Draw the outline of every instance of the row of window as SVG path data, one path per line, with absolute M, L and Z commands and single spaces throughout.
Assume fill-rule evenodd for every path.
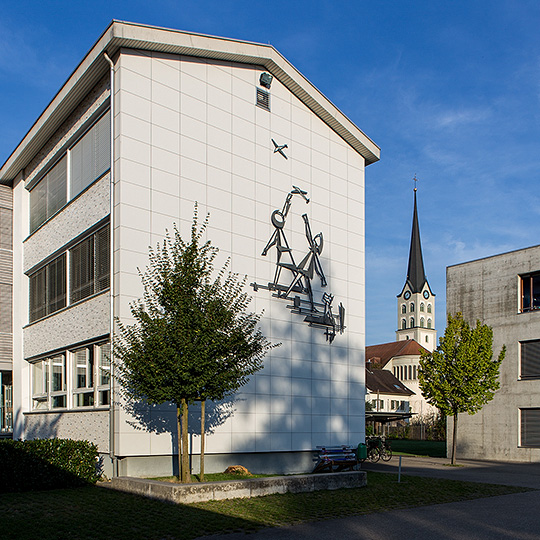
M 389 400 L 389 411 L 396 412 L 409 412 L 409 401 Z M 371 402 L 373 412 L 374 411 L 385 411 L 385 400 L 381 399 L 373 399 Z
M 73 199 L 110 168 L 110 113 L 108 112 L 93 125 L 39 181 L 30 192 L 30 232 L 33 232 L 57 212 L 69 201 Z
M 409 305 L 409 312 L 413 313 L 414 311 L 415 313 L 415 305 L 412 301 Z M 401 308 L 401 313 L 403 314 L 407 313 L 407 305 L 402 303 Z M 428 303 L 427 308 L 427 313 L 432 313 L 432 305 Z M 424 312 L 425 310 L 425 304 L 421 302 L 420 307 L 420 312 Z
M 405 318 L 404 317 L 401 321 L 401 329 L 407 329 L 407 322 Z M 421 329 L 426 327 L 426 322 L 423 316 L 420 319 L 420 325 Z M 409 323 L 410 321 L 410 325 L 409 328 L 414 328 L 415 326 L 415 318 L 411 317 Z M 430 317 L 427 321 L 427 328 L 430 329 L 432 328 L 432 320 Z
M 419 367 L 415 364 L 413 365 L 407 365 L 393 366 L 393 372 L 394 376 L 402 381 L 405 380 L 417 380 Z
M 29 321 L 33 322 L 59 310 L 83 299 L 109 288 L 110 280 L 110 247 L 109 226 L 106 225 L 30 275 Z
M 63 352 L 50 357 L 40 359 L 32 363 L 32 409 L 37 410 L 42 410 L 107 406 L 110 404 L 110 342 L 102 342 Z

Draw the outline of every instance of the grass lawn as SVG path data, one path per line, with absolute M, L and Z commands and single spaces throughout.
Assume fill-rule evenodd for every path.
M 524 488 L 417 477 L 402 476 L 402 483 L 397 483 L 395 475 L 368 472 L 368 486 L 364 488 L 296 494 L 272 495 L 258 498 L 208 502 L 189 505 L 174 505 L 98 487 L 35 492 L 0 494 L 0 505 L 2 512 L 2 534 L 11 540 L 25 539 L 56 540 L 60 539 L 169 540 L 192 539 L 202 535 L 240 531 L 253 531 L 263 527 L 274 526 L 396 509 L 479 498 L 528 491 Z
M 442 441 L 426 441 L 418 440 L 396 439 L 388 439 L 390 443 L 393 452 L 398 454 L 423 456 L 438 457 L 446 457 L 446 442 Z

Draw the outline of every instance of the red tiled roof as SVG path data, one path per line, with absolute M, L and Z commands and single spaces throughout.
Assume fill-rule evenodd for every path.
M 383 367 L 395 356 L 413 355 L 420 355 L 421 351 L 428 351 L 415 340 L 410 339 L 382 344 L 367 346 L 365 350 L 366 362 L 370 361 L 378 366 Z

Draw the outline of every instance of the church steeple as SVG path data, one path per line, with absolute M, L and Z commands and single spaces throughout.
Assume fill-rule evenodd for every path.
M 414 198 L 413 219 L 406 281 L 401 293 L 397 296 L 398 322 L 398 327 L 396 331 L 396 340 L 413 339 L 432 352 L 436 346 L 436 331 L 434 327 L 435 315 L 435 296 L 432 292 L 428 283 L 425 271 L 421 245 L 417 205 L 417 190 L 415 186 L 414 191 Z
M 410 286 L 412 293 L 421 292 L 424 285 L 427 281 L 425 274 L 422 252 L 418 219 L 417 208 L 417 198 L 416 196 L 417 190 L 415 186 L 414 191 L 414 203 L 413 220 L 408 264 L 407 281 Z

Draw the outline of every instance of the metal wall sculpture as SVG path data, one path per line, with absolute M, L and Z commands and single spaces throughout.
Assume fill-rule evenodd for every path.
M 344 321 L 345 309 L 340 302 L 337 315 L 332 310 L 333 295 L 324 292 L 319 302 L 315 300 L 312 285 L 312 281 L 316 273 L 320 281 L 322 287 L 327 287 L 327 282 L 319 257 L 322 252 L 324 243 L 321 231 L 313 237 L 307 213 L 302 215 L 308 248 L 307 252 L 301 261 L 297 264 L 285 233 L 285 225 L 287 216 L 291 208 L 293 197 L 297 195 L 309 203 L 307 192 L 293 185 L 293 190 L 289 191 L 282 209 L 275 209 L 271 216 L 271 222 L 275 229 L 261 255 L 266 256 L 271 248 L 275 246 L 277 254 L 276 267 L 273 281 L 265 285 L 250 283 L 254 290 L 265 289 L 273 292 L 273 296 L 291 302 L 287 307 L 294 313 L 305 316 L 304 321 L 311 326 L 325 329 L 326 339 L 331 343 L 338 332 L 342 333 L 345 328 Z

